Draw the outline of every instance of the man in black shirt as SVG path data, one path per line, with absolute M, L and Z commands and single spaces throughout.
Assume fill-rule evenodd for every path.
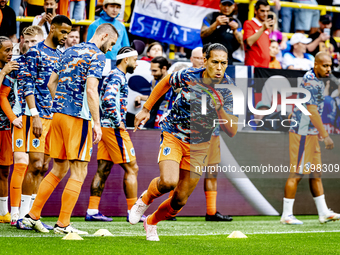
M 308 37 L 312 39 L 311 43 L 307 45 L 307 48 L 308 52 L 314 56 L 320 51 L 325 51 L 329 53 L 331 55 L 335 52 L 339 52 L 339 49 L 336 42 L 333 37 L 330 37 L 330 31 L 332 27 L 332 18 L 330 15 L 326 14 L 326 15 L 321 16 L 319 20 L 319 28 L 317 32 L 312 34 Z
M 16 21 L 16 17 L 15 13 L 12 8 L 10 8 L 7 4 L 8 0 L 0 0 L 0 9 L 2 13 L 2 19 L 0 23 L 0 36 L 4 36 L 9 37 L 15 44 L 17 41 L 16 34 L 17 30 Z
M 228 52 L 228 64 L 231 65 L 232 63 L 232 53 L 237 50 L 241 46 L 243 46 L 243 39 L 241 31 L 242 30 L 242 26 L 241 22 L 237 19 L 233 17 L 233 13 L 235 8 L 234 0 L 220 0 L 220 12 L 214 12 L 207 15 L 204 19 L 202 25 L 201 32 L 201 36 L 203 44 L 212 43 L 221 43 L 227 48 Z

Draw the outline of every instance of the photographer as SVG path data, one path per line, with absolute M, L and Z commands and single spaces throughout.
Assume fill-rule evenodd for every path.
M 207 15 L 203 20 L 200 34 L 203 42 L 203 44 L 212 43 L 221 43 L 227 48 L 228 52 L 228 64 L 231 65 L 233 61 L 232 57 L 232 53 L 237 50 L 241 46 L 243 50 L 243 39 L 241 31 L 242 30 L 242 26 L 241 22 L 237 19 L 233 17 L 234 10 L 236 6 L 233 0 L 221 0 L 220 5 L 220 12 L 214 12 Z
M 44 0 L 44 5 L 43 7 L 45 12 L 40 15 L 37 15 L 34 19 L 32 23 L 32 25 L 36 25 L 41 27 L 44 33 L 44 39 L 46 39 L 46 38 L 49 33 L 52 19 L 56 16 L 56 10 L 58 6 L 58 1 L 60 0 Z
M 244 31 L 245 55 L 245 65 L 251 66 L 268 68 L 270 60 L 269 49 L 270 45 L 269 34 L 269 28 L 273 26 L 274 22 L 273 18 L 268 18 L 268 13 L 270 9 L 269 3 L 265 0 L 259 0 L 255 5 L 255 17 L 251 20 L 247 20 L 244 24 Z

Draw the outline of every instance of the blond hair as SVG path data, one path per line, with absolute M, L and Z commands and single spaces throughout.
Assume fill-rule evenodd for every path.
M 32 25 L 34 26 L 30 26 L 24 29 L 22 33 L 23 35 L 32 36 L 40 35 L 40 36 L 44 37 L 44 35 L 43 31 L 40 26 Z

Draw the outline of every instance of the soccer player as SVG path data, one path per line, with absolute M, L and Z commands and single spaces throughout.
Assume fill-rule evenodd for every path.
M 289 133 L 289 147 L 291 172 L 285 186 L 283 206 L 283 213 L 280 222 L 283 224 L 303 224 L 303 222 L 295 218 L 293 214 L 293 206 L 298 185 L 304 175 L 309 174 L 309 184 L 312 195 L 317 208 L 320 223 L 324 223 L 340 219 L 340 214 L 335 213 L 329 209 L 326 204 L 321 177 L 322 168 L 319 140 L 325 142 L 325 148 L 329 150 L 333 149 L 334 145 L 333 141 L 325 129 L 323 125 L 321 117 L 324 103 L 324 98 L 323 94 L 325 85 L 321 79 L 329 76 L 332 64 L 332 59 L 326 52 L 320 52 L 315 57 L 314 69 L 310 70 L 305 74 L 299 87 L 308 90 L 311 94 L 310 100 L 305 104 L 311 115 L 304 115 L 299 108 L 295 108 L 293 113 L 292 118 L 298 125 L 290 128 Z
M 174 189 L 173 196 L 164 201 L 155 212 L 147 217 L 143 224 L 146 231 L 146 239 L 150 241 L 159 241 L 157 233 L 157 223 L 175 216 L 186 203 L 188 198 L 196 186 L 202 173 L 201 167 L 206 165 L 205 160 L 213 128 L 214 119 L 222 119 L 227 120 L 227 124 L 222 124 L 221 128 L 231 137 L 237 133 L 237 117 L 232 115 L 233 106 L 231 92 L 227 89 L 213 89 L 214 84 L 228 84 L 234 86 L 234 82 L 225 73 L 228 61 L 227 49 L 223 45 L 215 43 L 208 48 L 205 60 L 205 68 L 198 69 L 192 68 L 184 69 L 167 76 L 155 87 L 140 113 L 135 116 L 135 131 L 141 122 L 145 123 L 149 117 L 149 112 L 153 105 L 171 86 L 175 89 L 182 88 L 171 111 L 161 123 L 162 131 L 160 148 L 158 160 L 160 169 L 160 176 L 152 180 L 148 188 L 132 207 L 129 220 L 131 224 L 136 224 L 154 199 Z M 206 107 L 206 115 L 201 115 L 202 94 L 209 94 L 213 95 Z M 204 78 L 204 83 L 200 80 Z
M 98 168 L 91 185 L 91 194 L 85 220 L 88 221 L 112 221 L 112 218 L 106 217 L 98 211 L 101 196 L 105 185 L 106 180 L 110 173 L 113 164 L 119 164 L 125 171 L 123 184 L 126 197 L 128 212 L 127 221 L 128 221 L 130 210 L 137 200 L 137 184 L 138 166 L 136 160 L 135 151 L 128 133 L 125 128 L 127 107 L 128 85 L 126 77 L 126 73 L 132 73 L 137 66 L 137 59 L 138 55 L 137 51 L 130 47 L 123 47 L 118 51 L 117 60 L 117 67 L 111 71 L 104 81 L 100 91 L 100 104 L 101 116 L 100 120 L 103 134 L 102 139 L 98 145 L 97 159 L 98 161 Z
M 87 166 L 91 156 L 92 150 L 92 135 L 91 116 L 93 121 L 94 144 L 98 143 L 101 139 L 102 135 L 99 113 L 99 105 L 98 86 L 105 64 L 105 53 L 111 50 L 118 37 L 118 33 L 114 26 L 106 23 L 99 26 L 91 40 L 89 42 L 78 44 L 66 50 L 57 63 L 51 76 L 48 85 L 53 99 L 53 110 L 54 114 L 51 126 L 51 144 L 53 144 L 50 153 L 51 158 L 54 158 L 53 169 L 46 176 L 41 183 L 37 196 L 29 213 L 23 218 L 23 223 L 31 227 L 40 232 L 48 232 L 39 219 L 44 205 L 58 184 L 67 173 L 70 167 L 71 174 L 64 189 L 61 201 L 61 208 L 58 220 L 54 227 L 54 233 L 61 234 L 74 233 L 83 234 L 87 234 L 87 232 L 79 230 L 70 225 L 70 220 L 73 209 L 78 199 L 81 188 L 87 173 Z
M 28 213 L 30 204 L 32 199 L 32 194 L 36 195 L 39 186 L 44 176 L 48 169 L 50 160 L 49 156 L 50 142 L 50 129 L 52 118 L 52 98 L 47 86 L 48 82 L 53 70 L 54 64 L 58 61 L 61 54 L 57 47 L 63 45 L 72 27 L 72 23 L 66 16 L 58 15 L 51 21 L 51 28 L 46 40 L 37 44 L 29 49 L 25 56 L 26 64 L 21 78 L 24 88 L 24 96 L 27 104 L 25 114 L 27 116 L 25 130 L 27 130 L 27 147 L 26 149 L 29 154 L 29 164 L 22 185 L 22 198 L 19 219 Z M 53 229 L 50 225 L 48 229 Z M 15 217 L 12 221 L 17 220 Z
M 10 223 L 20 229 L 27 229 L 22 223 L 21 220 L 16 221 L 19 215 L 19 209 L 22 190 L 22 183 L 28 164 L 28 155 L 26 152 L 26 140 L 25 129 L 21 128 L 26 125 L 26 115 L 22 115 L 26 105 L 25 101 L 23 98 L 23 86 L 22 82 L 18 82 L 18 77 L 20 76 L 20 72 L 25 64 L 25 56 L 23 55 L 12 62 L 19 65 L 19 70 L 10 72 L 7 78 L 3 80 L 1 89 L 0 90 L 0 102 L 1 106 L 9 120 L 13 123 L 12 134 L 12 147 L 14 151 L 14 165 L 11 179 L 10 188 L 11 214 L 13 221 Z M 43 40 L 43 30 L 38 26 L 31 26 L 24 29 L 23 34 L 24 40 L 23 53 L 26 53 L 28 49 Z M 15 124 L 19 119 L 23 123 L 20 125 Z M 11 99 L 13 98 L 12 93 L 14 96 L 14 100 Z
M 206 200 L 206 214 L 205 221 L 232 221 L 232 217 L 228 215 L 223 215 L 218 212 L 216 208 L 217 188 L 217 180 L 218 172 L 216 171 L 217 167 L 221 160 L 220 145 L 219 131 L 219 127 L 216 127 L 211 137 L 210 144 L 207 155 L 207 165 L 208 167 L 205 175 L 204 182 L 204 189 Z M 205 58 L 207 49 L 211 44 L 210 43 L 204 45 L 202 49 L 203 53 L 203 58 Z
M 3 107 L 0 107 L 0 223 L 9 223 L 11 219 L 10 215 L 8 211 L 8 179 L 9 169 L 13 162 L 12 146 L 11 145 L 12 141 L 10 127 L 11 122 L 19 127 L 22 125 L 20 118 L 16 117 L 10 120 L 6 116 L 3 110 Z M 12 57 L 13 44 L 9 38 L 4 36 L 0 36 L 0 81 L 2 82 L 5 78 L 5 76 L 14 70 L 18 70 L 19 66 L 17 62 L 10 62 Z M 11 102 L 14 102 L 14 92 L 9 95 Z M 3 86 L 1 84 L 1 89 Z M 11 105 L 8 107 L 11 108 Z

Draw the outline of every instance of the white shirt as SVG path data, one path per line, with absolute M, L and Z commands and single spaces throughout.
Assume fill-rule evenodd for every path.
M 292 53 L 288 52 L 286 53 L 285 53 L 283 58 L 282 65 L 283 69 L 287 69 L 289 66 L 293 66 L 295 70 L 296 69 L 309 70 L 314 67 L 314 58 L 313 56 L 309 54 L 305 54 L 305 58 L 296 58 Z
M 45 13 L 40 14 L 42 15 L 37 15 L 34 19 L 32 23 L 32 25 L 38 25 L 40 21 L 41 21 L 43 16 Z M 46 39 L 48 35 L 49 31 L 46 31 L 46 28 L 44 23 L 41 27 L 43 31 L 44 35 L 44 39 Z M 50 26 L 51 26 L 49 22 L 46 21 L 45 23 L 47 24 L 48 30 L 50 30 Z

